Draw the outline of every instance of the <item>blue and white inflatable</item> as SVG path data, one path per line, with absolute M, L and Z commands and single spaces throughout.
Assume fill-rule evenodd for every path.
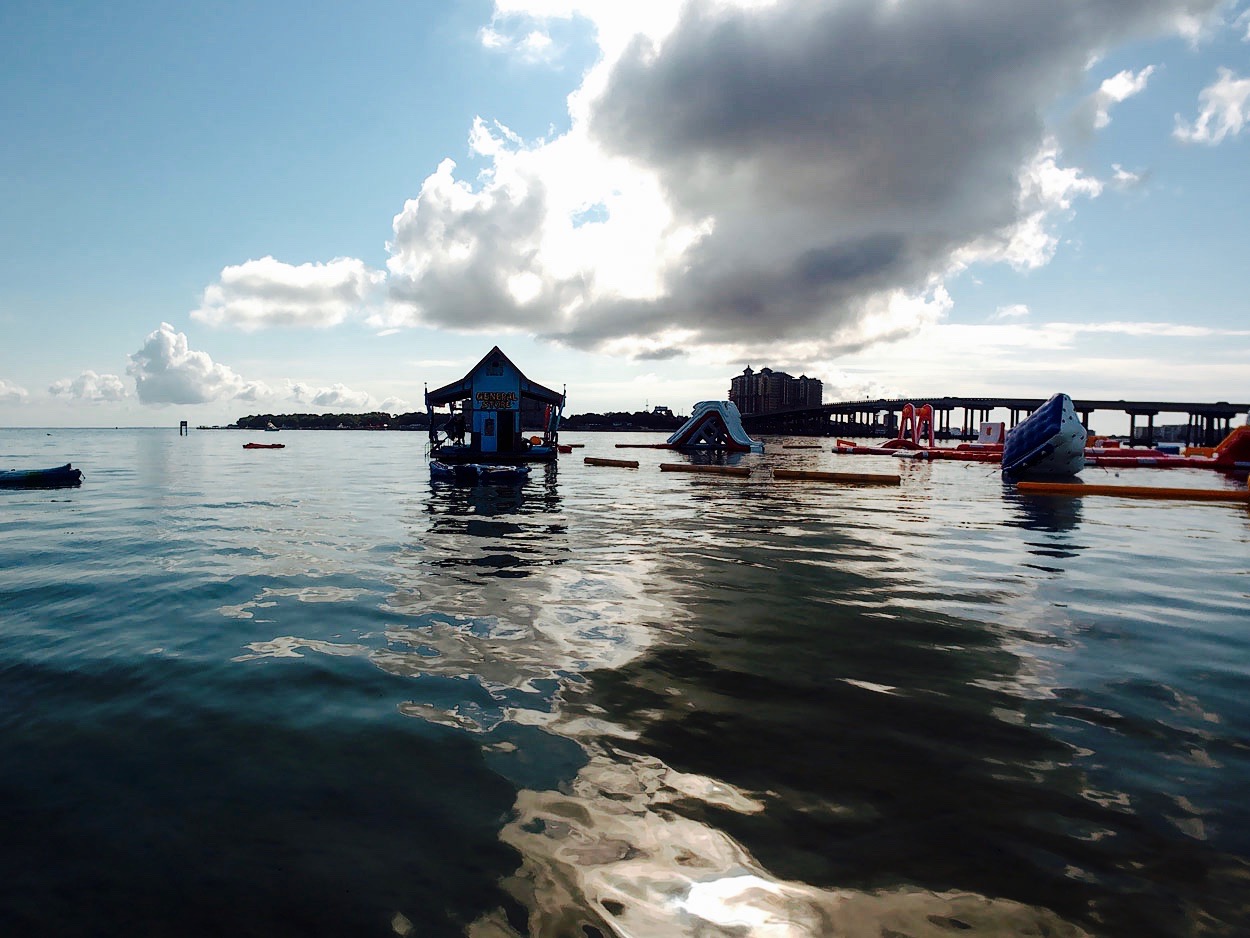
M 1002 456 L 1002 475 L 1010 481 L 1024 476 L 1075 476 L 1085 467 L 1085 447 L 1087 432 L 1075 411 L 1070 397 L 1065 394 L 1056 394 L 1007 433 Z

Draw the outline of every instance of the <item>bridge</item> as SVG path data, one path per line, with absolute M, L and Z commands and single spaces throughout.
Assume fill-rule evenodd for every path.
M 1022 419 L 1045 402 L 1046 398 L 941 396 L 932 398 L 880 399 L 827 403 L 820 406 L 777 410 L 755 414 L 743 414 L 743 423 L 748 432 L 770 434 L 871 436 L 894 436 L 900 413 L 907 404 L 930 404 L 934 412 L 934 431 L 939 437 L 968 439 L 977 437 L 980 422 L 989 421 L 992 410 L 1003 409 L 1010 414 L 1009 427 L 1013 427 Z M 1230 432 L 1233 421 L 1240 415 L 1250 413 L 1250 404 L 1222 402 L 1213 403 L 1074 399 L 1073 405 L 1088 430 L 1091 413 L 1098 411 L 1121 412 L 1130 416 L 1129 442 L 1153 445 L 1155 441 L 1155 418 L 1161 414 L 1182 414 L 1187 416 L 1185 443 L 1192 445 L 1214 446 Z M 954 414 L 962 409 L 962 418 L 957 425 L 954 421 Z M 1138 421 L 1144 418 L 1145 424 L 1139 433 Z

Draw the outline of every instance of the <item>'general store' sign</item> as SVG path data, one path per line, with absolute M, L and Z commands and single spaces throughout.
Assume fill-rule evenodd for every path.
M 479 410 L 502 410 L 511 409 L 516 405 L 518 398 L 517 393 L 512 391 L 480 391 L 475 394 L 476 405 Z

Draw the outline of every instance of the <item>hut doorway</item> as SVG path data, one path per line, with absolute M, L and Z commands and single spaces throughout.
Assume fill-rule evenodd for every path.
M 516 450 L 517 436 L 516 420 L 518 412 L 512 411 L 498 411 L 497 416 L 497 451 L 501 453 L 511 453 Z

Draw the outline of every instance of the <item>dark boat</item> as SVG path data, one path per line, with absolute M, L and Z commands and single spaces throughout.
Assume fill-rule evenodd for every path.
M 71 463 L 63 466 L 43 469 L 30 469 L 0 470 L 0 488 L 49 488 L 72 487 L 82 485 L 82 471 L 71 467 Z
M 432 481 L 439 481 L 466 484 L 484 484 L 511 485 L 523 483 L 528 479 L 531 470 L 531 466 L 518 464 L 500 465 L 473 463 L 449 464 L 433 459 L 429 464 Z
M 275 443 L 277 444 L 265 444 L 248 442 L 242 445 L 244 449 L 278 449 L 285 448 L 285 444 Z

